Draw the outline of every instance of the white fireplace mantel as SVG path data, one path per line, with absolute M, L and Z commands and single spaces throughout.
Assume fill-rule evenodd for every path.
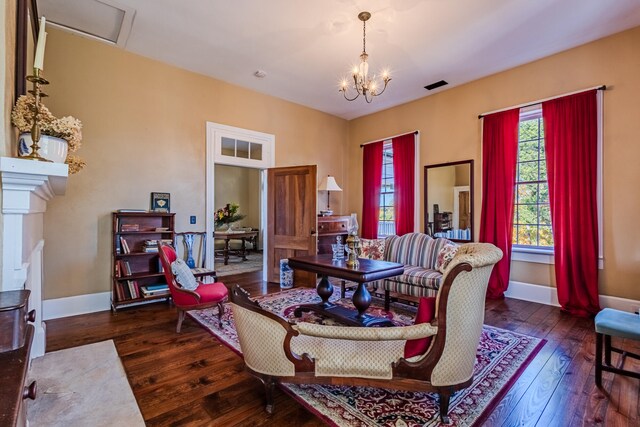
M 0 291 L 23 289 L 31 289 L 30 306 L 36 309 L 36 330 L 32 358 L 44 354 L 45 344 L 45 332 L 42 315 L 43 262 L 42 257 L 44 244 L 43 231 L 44 225 L 43 214 L 46 210 L 47 202 L 56 196 L 65 194 L 69 167 L 65 164 L 43 162 L 14 158 L 0 157 L 0 172 L 2 183 L 2 211 L 3 215 L 2 254 L 2 273 Z

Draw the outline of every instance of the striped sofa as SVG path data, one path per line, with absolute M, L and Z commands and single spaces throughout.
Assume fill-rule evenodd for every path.
M 444 238 L 434 238 L 422 233 L 409 233 L 402 236 L 389 236 L 385 240 L 383 259 L 387 261 L 400 263 L 405 265 L 405 269 L 402 275 L 371 283 L 371 288 L 378 290 L 383 289 L 385 293 L 385 309 L 389 311 L 390 297 L 390 292 L 419 297 L 423 296 L 430 297 L 436 296 L 443 274 L 436 269 L 438 255 L 443 246 L 452 242 Z

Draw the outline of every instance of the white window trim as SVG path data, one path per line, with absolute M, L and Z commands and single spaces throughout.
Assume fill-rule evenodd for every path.
M 596 94 L 597 102 L 597 205 L 599 246 L 598 249 L 598 269 L 604 269 L 603 242 L 603 121 L 603 90 L 598 90 Z M 518 261 L 547 264 L 555 264 L 553 249 L 542 249 L 538 247 L 529 247 L 517 245 L 512 245 L 511 261 Z M 525 111 L 521 114 L 531 113 L 531 111 Z M 530 109 L 535 111 L 535 108 Z

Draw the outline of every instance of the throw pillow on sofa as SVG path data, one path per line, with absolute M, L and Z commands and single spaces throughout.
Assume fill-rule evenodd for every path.
M 436 297 L 421 297 L 419 302 L 418 309 L 414 323 L 414 324 L 429 323 L 434 319 L 436 310 Z M 430 344 L 433 337 L 431 336 L 421 339 L 409 340 L 405 343 L 404 354 L 404 358 L 406 359 L 424 354 L 429 347 Z
M 360 239 L 361 248 L 361 252 L 360 257 L 375 260 L 384 260 L 384 255 L 385 243 L 386 239 L 364 239 Z
M 440 273 L 444 273 L 447 267 L 458 251 L 459 245 L 452 242 L 446 242 L 441 248 L 438 254 L 436 263 L 435 267 Z
M 188 290 L 195 290 L 198 286 L 198 284 L 193 273 L 184 260 L 180 259 L 176 259 L 171 265 L 171 269 L 173 273 L 176 277 L 176 280 L 181 287 Z

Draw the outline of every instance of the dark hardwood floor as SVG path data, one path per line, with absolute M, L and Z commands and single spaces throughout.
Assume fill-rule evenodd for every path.
M 175 334 L 176 310 L 167 304 L 154 304 L 141 307 L 122 309 L 115 314 L 103 312 L 47 321 L 47 352 L 110 339 L 114 341 L 147 426 L 168 425 L 220 426 L 241 425 L 318 426 L 324 424 L 282 391 L 277 392 L 275 415 L 269 416 L 263 411 L 264 399 L 262 384 L 244 371 L 242 360 L 189 318 L 184 321 L 181 334 Z M 595 341 L 593 321 L 564 314 L 558 308 L 511 299 L 487 301 L 485 323 L 491 325 L 546 339 L 547 343 L 504 397 L 484 424 L 488 426 L 640 426 L 640 380 L 604 373 L 603 381 L 604 391 L 596 388 L 594 382 L 594 357 Z M 238 283 L 254 295 L 278 291 L 277 285 L 265 285 L 257 272 L 223 278 L 227 285 Z M 640 342 L 620 341 L 613 342 L 630 351 L 640 353 Z M 640 362 L 628 358 L 625 367 L 640 370 Z

